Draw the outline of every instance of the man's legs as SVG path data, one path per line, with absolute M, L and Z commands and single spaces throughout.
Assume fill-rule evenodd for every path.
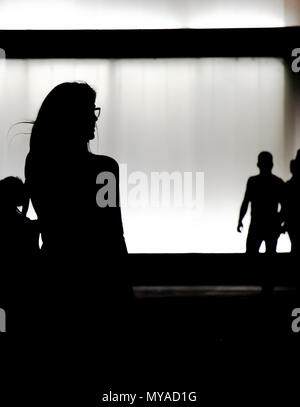
M 265 239 L 266 249 L 266 253 L 271 254 L 277 253 L 276 252 L 277 242 L 279 237 L 277 233 L 272 233 Z
M 255 224 L 254 226 L 251 222 L 249 229 L 246 244 L 246 253 L 251 254 L 253 254 L 258 253 L 263 239 L 261 234 L 259 230 Z
M 299 230 L 298 230 L 295 228 L 290 228 L 288 231 L 290 240 L 291 242 L 291 252 L 294 254 L 299 254 L 300 252 L 300 235 Z
M 277 242 L 280 235 L 277 230 L 273 230 L 271 229 L 266 232 L 265 236 L 266 254 L 271 255 L 277 254 L 276 253 Z M 273 293 L 274 287 L 272 269 L 269 269 L 269 268 L 264 270 L 264 282 L 262 288 L 262 293 L 267 301 Z

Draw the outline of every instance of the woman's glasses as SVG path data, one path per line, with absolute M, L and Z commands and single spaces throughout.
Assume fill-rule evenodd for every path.
M 99 118 L 101 112 L 101 108 L 100 107 L 96 107 L 94 110 L 94 113 L 97 119 Z

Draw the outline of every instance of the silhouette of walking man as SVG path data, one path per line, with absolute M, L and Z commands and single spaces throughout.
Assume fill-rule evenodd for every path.
M 296 254 L 300 252 L 300 193 L 299 195 L 300 187 L 300 151 L 298 149 L 296 159 L 290 161 L 290 167 L 292 175 L 292 178 L 286 182 L 285 187 L 285 196 L 286 196 L 284 209 L 285 221 L 285 230 L 288 232 L 291 243 L 291 252 Z
M 266 151 L 262 151 L 258 156 L 258 160 L 257 165 L 260 171 L 259 175 L 253 176 L 248 179 L 245 195 L 241 206 L 237 230 L 238 232 L 242 232 L 243 224 L 242 222 L 248 208 L 250 202 L 251 204 L 251 220 L 248 232 L 246 247 L 246 252 L 251 254 L 259 252 L 262 241 L 265 241 L 266 249 L 266 253 L 275 253 L 278 239 L 280 235 L 282 219 L 279 210 L 279 204 L 282 208 L 284 188 L 284 183 L 282 179 L 272 174 L 273 162 L 272 154 Z

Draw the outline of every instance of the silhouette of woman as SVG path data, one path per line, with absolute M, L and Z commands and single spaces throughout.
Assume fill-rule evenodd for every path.
M 30 143 L 30 150 L 27 156 L 25 166 L 25 181 L 34 208 L 39 220 L 43 244 L 41 249 L 44 268 L 50 272 L 49 280 L 55 290 L 58 300 L 66 304 L 68 299 L 71 307 L 79 305 L 84 311 L 83 321 L 86 321 L 88 315 L 86 301 L 92 300 L 97 302 L 90 305 L 90 309 L 102 308 L 106 304 L 104 311 L 127 299 L 131 294 L 131 289 L 124 277 L 124 272 L 117 264 L 118 255 L 126 255 L 127 251 L 123 231 L 119 198 L 119 168 L 117 162 L 108 156 L 91 154 L 87 145 L 94 137 L 96 122 L 101 110 L 95 106 L 96 92 L 85 82 L 66 82 L 58 85 L 47 95 L 40 108 L 32 129 Z M 101 173 L 113 175 L 114 181 L 115 205 L 99 206 L 96 199 L 97 193 L 102 186 L 95 182 Z M 75 312 L 70 309 L 66 320 L 70 321 L 69 316 Z M 82 318 L 77 313 L 75 324 Z M 101 303 L 99 307 L 98 298 Z
M 26 184 L 30 193 L 33 205 L 41 224 L 43 245 L 41 250 L 51 256 L 55 255 L 90 256 L 94 254 L 104 256 L 127 253 L 123 232 L 118 190 L 119 180 L 119 171 L 117 162 L 108 156 L 96 155 L 89 152 L 88 145 L 89 141 L 94 138 L 95 127 L 100 109 L 95 106 L 96 93 L 88 84 L 79 82 L 71 82 L 58 85 L 49 93 L 42 104 L 32 129 L 30 144 L 30 151 L 26 159 L 25 172 Z M 99 174 L 106 172 L 114 175 L 116 182 L 116 206 L 98 207 L 96 200 L 97 191 L 100 187 L 96 183 L 96 179 Z

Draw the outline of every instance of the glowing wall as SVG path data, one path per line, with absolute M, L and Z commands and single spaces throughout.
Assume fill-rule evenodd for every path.
M 150 205 L 138 208 L 124 205 L 123 212 L 124 226 L 129 252 L 243 252 L 245 247 L 246 232 L 241 235 L 236 232 L 238 213 L 248 177 L 257 173 L 256 162 L 258 153 L 263 150 L 272 151 L 274 158 L 274 172 L 285 180 L 289 178 L 289 161 L 291 157 L 286 154 L 285 125 L 285 69 L 281 60 L 268 58 L 204 58 L 200 59 L 113 60 L 7 60 L 0 78 L 0 130 L 1 178 L 11 174 L 23 177 L 24 158 L 28 150 L 29 135 L 30 125 L 16 125 L 9 131 L 9 127 L 20 120 L 33 120 L 44 97 L 57 84 L 64 81 L 84 80 L 93 86 L 98 93 L 97 104 L 103 108 L 98 124 L 98 136 L 91 146 L 93 151 L 113 156 L 121 164 L 126 164 L 128 175 L 138 171 L 148 177 L 154 172 L 204 173 L 203 197 L 204 208 L 179 208 L 173 207 L 155 208 Z M 289 250 L 289 242 L 287 237 L 280 237 L 279 250 Z M 135 187 L 132 183 L 127 185 L 128 191 Z M 246 227 L 249 220 L 249 215 L 245 222 Z
M 290 8 L 288 0 L 50 0 L 1 0 L 0 5 L 0 25 L 2 29 L 126 29 L 147 28 L 151 29 L 164 28 L 214 28 L 255 27 L 279 27 L 284 26 L 286 22 L 295 24 L 295 20 L 299 22 L 299 13 L 296 17 L 293 15 L 294 7 Z

